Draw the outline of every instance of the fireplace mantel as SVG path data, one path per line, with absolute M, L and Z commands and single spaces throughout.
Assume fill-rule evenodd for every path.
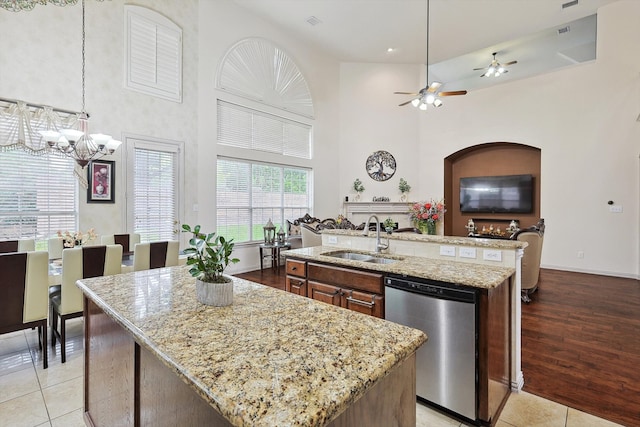
M 414 202 L 343 202 L 345 215 L 352 223 L 357 224 L 366 221 L 370 215 L 377 215 L 380 221 L 384 221 L 387 217 L 390 217 L 399 224 L 400 227 L 406 227 L 410 225 L 408 215 L 409 208 Z

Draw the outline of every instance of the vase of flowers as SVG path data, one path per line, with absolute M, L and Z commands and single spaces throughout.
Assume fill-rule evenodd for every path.
M 360 193 L 362 193 L 365 189 L 360 179 L 358 178 L 356 178 L 353 184 L 353 189 L 356 193 L 356 197 L 355 200 L 358 201 L 360 200 Z
M 427 202 L 418 202 L 412 205 L 409 210 L 409 214 L 410 218 L 418 229 L 424 234 L 435 235 L 437 222 L 441 220 L 443 215 L 446 211 L 445 206 L 443 201 L 437 201 L 431 200 Z
M 82 245 L 95 239 L 96 238 L 96 234 L 93 228 L 91 228 L 85 233 L 81 231 L 70 232 L 68 231 L 58 231 L 57 235 L 59 239 L 63 240 L 63 248 L 71 248 Z
M 407 182 L 407 181 L 402 178 L 400 178 L 399 187 L 398 187 L 401 194 L 400 201 L 402 202 L 406 202 L 407 200 L 407 193 L 410 191 L 411 187 Z

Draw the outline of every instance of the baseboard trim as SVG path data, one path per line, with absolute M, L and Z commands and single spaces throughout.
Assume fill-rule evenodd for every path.
M 524 379 L 523 372 L 519 371 L 516 379 L 511 381 L 511 390 L 517 392 L 521 391 L 524 385 Z
M 540 266 L 543 269 L 556 270 L 563 271 L 581 273 L 596 275 L 600 275 L 614 277 L 626 278 L 631 279 L 640 280 L 640 274 L 630 274 L 617 272 L 594 270 L 574 268 L 570 268 L 562 266 L 557 266 L 545 264 Z

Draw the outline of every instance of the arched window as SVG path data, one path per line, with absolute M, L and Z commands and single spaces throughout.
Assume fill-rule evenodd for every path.
M 238 242 L 257 241 L 263 239 L 263 227 L 270 219 L 275 225 L 284 227 L 285 222 L 312 212 L 312 169 L 301 165 L 312 158 L 311 144 L 314 109 L 307 83 L 295 62 L 281 49 L 264 39 L 248 38 L 233 45 L 223 57 L 216 78 L 216 86 L 220 93 L 217 103 L 217 142 L 220 147 L 227 146 L 242 149 L 234 151 L 234 157 L 219 155 L 217 161 L 217 232 Z M 281 159 L 272 163 L 257 160 L 256 152 L 265 152 Z M 230 99 L 224 93 L 235 95 L 235 99 Z M 236 97 L 249 100 L 244 102 Z M 238 156 L 238 152 L 247 154 Z

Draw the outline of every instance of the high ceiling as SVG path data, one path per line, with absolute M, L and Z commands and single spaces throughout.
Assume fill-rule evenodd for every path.
M 620 0 L 469 0 L 430 0 L 429 61 L 430 80 L 438 79 L 447 83 L 446 90 L 475 89 L 492 84 L 546 72 L 552 69 L 591 59 L 595 53 L 595 17 L 581 19 L 594 15 L 599 7 Z M 400 63 L 427 64 L 427 0 L 233 0 L 251 11 L 344 62 Z M 498 52 L 498 59 L 501 63 L 518 60 L 509 73 L 499 78 L 479 78 L 481 73 L 472 69 L 490 65 L 492 52 Z M 307 22 L 312 16 L 321 22 L 314 25 Z M 557 31 L 568 25 L 570 30 L 561 35 Z M 563 8 L 564 3 L 578 4 Z M 387 53 L 387 48 L 395 48 L 392 53 Z

